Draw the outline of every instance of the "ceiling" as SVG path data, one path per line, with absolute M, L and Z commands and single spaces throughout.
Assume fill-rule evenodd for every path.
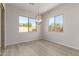
M 39 5 L 39 10 L 40 14 L 43 14 L 49 11 L 59 5 L 61 4 L 59 3 L 9 3 L 6 5 L 9 5 L 17 7 L 21 9 L 27 10 L 28 11 L 32 13 L 36 13 L 37 15 L 38 11 L 38 7 Z

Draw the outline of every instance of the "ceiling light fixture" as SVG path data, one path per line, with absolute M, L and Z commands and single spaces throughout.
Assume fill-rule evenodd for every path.
M 36 23 L 39 25 L 42 21 L 42 19 L 39 11 L 40 5 L 39 3 L 37 7 L 38 11 L 37 9 L 38 13 L 36 17 Z
M 36 15 L 37 13 L 36 18 L 36 22 L 38 26 L 42 21 L 42 18 L 40 14 L 39 7 L 40 9 L 40 4 L 39 3 L 37 4 L 33 3 L 29 3 L 29 5 L 35 6 L 36 4 L 37 9 L 36 7 L 37 10 Z

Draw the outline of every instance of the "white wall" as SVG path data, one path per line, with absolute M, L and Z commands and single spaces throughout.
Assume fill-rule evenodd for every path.
M 8 5 L 6 5 L 6 43 L 4 44 L 9 45 L 14 44 L 22 42 L 26 42 L 34 40 L 41 39 L 40 34 L 40 26 L 38 26 L 38 32 L 26 32 L 22 33 L 22 31 L 20 34 L 19 29 L 19 16 L 27 16 L 34 17 L 34 14 L 30 13 L 29 12 L 15 7 Z
M 70 47 L 77 49 L 79 49 L 79 4 L 64 4 L 61 6 L 59 6 L 53 10 L 48 13 L 44 15 L 43 20 L 43 28 L 42 26 L 43 30 L 43 32 L 42 30 L 43 34 L 43 39 L 45 39 L 49 41 L 57 43 Z M 50 18 L 52 16 L 59 15 L 60 14 L 64 14 L 64 26 L 63 24 L 64 28 L 64 31 L 62 32 L 48 32 L 48 18 Z

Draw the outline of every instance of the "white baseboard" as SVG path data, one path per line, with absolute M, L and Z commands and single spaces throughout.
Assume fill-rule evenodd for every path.
M 32 40 L 27 41 L 23 42 L 25 41 L 18 42 L 11 44 L 9 44 L 5 45 L 5 47 L 18 44 L 23 43 L 28 43 L 28 42 L 40 40 L 41 39 L 34 39 Z
M 71 46 L 66 45 L 66 44 L 55 42 L 51 41 L 47 39 L 43 39 L 48 41 L 49 41 L 49 42 L 57 44 L 65 47 L 69 48 L 73 50 L 75 50 L 79 52 L 79 48 L 75 48 Z

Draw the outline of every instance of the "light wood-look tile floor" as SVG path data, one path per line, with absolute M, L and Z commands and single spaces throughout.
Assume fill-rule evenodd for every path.
M 22 43 L 13 45 L 6 47 L 4 54 L 4 56 L 79 56 L 79 51 L 65 47 L 61 45 L 56 44 L 45 40 L 36 40 L 38 41 L 34 41 L 26 43 Z

